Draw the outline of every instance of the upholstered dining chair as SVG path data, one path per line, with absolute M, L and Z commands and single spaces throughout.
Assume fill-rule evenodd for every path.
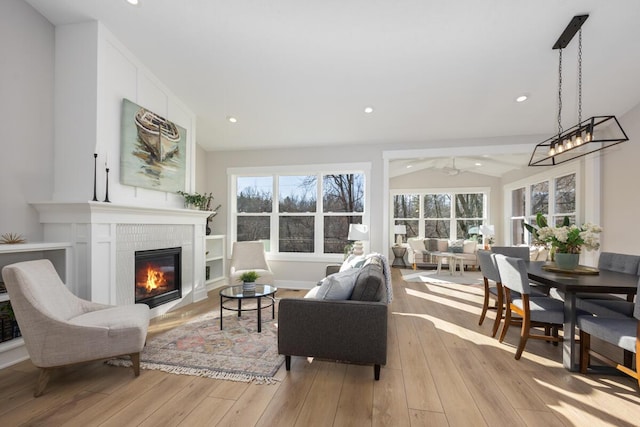
M 515 356 L 515 360 L 519 360 L 529 338 L 540 339 L 557 343 L 563 339 L 558 336 L 558 328 L 562 326 L 564 319 L 563 302 L 546 296 L 540 297 L 532 297 L 525 261 L 520 258 L 508 257 L 498 254 L 494 255 L 502 283 L 505 289 L 505 300 L 507 301 L 504 325 L 500 337 L 500 343 L 504 340 L 511 321 L 512 311 L 522 316 L 520 339 Z M 530 334 L 531 328 L 541 326 L 545 328 L 545 335 Z M 520 294 L 520 298 L 514 298 L 511 294 L 513 290 Z
M 580 330 L 580 372 L 586 375 L 592 356 L 607 364 L 612 366 L 637 380 L 640 387 L 640 363 L 639 359 L 640 353 L 640 301 L 636 298 L 633 317 L 621 318 L 611 318 L 599 316 L 584 315 L 577 318 L 577 325 Z M 595 351 L 591 347 L 591 336 L 596 337 L 609 343 L 622 348 L 625 352 L 624 364 L 622 365 Z M 632 358 L 627 358 L 627 354 L 636 353 L 635 371 L 632 367 Z M 640 293 L 640 279 L 637 292 Z
M 9 294 L 12 306 L 30 358 L 34 365 L 40 369 L 40 375 L 37 381 L 34 396 L 38 397 L 43 393 L 53 368 L 84 362 L 125 355 L 131 355 L 135 377 L 140 374 L 140 355 L 145 343 L 149 321 L 149 306 L 142 304 L 119 306 L 103 305 L 78 298 L 68 290 L 58 275 L 52 263 L 46 259 L 18 263 L 5 266 L 2 270 L 2 276 Z
M 489 302 L 490 298 L 496 299 L 496 316 L 492 330 L 492 337 L 495 337 L 501 321 L 503 317 L 504 301 L 504 292 L 497 266 L 491 252 L 484 250 L 478 250 L 477 253 L 480 268 L 483 275 L 484 289 L 484 297 L 481 315 L 478 324 L 482 325 L 489 307 Z M 490 281 L 494 282 L 495 286 L 490 286 Z
M 251 271 L 255 271 L 259 276 L 257 282 L 266 285 L 274 285 L 274 275 L 266 259 L 263 242 L 257 241 L 233 242 L 232 256 L 230 266 L 230 282 L 233 284 L 238 281 L 240 277 L 244 272 Z
M 529 247 L 525 246 L 491 246 L 491 252 L 509 257 L 520 258 L 524 260 L 529 260 L 530 256 L 530 252 Z

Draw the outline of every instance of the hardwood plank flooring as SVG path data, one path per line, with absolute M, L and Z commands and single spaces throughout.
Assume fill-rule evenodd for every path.
M 583 375 L 566 371 L 561 364 L 561 347 L 536 340 L 529 341 L 520 362 L 513 359 L 520 332 L 517 327 L 511 327 L 503 344 L 490 336 L 495 312 L 490 310 L 483 325 L 478 325 L 483 290 L 476 275 L 453 276 L 450 281 L 404 282 L 399 269 L 393 269 L 394 299 L 389 311 L 388 364 L 382 368 L 380 382 L 373 381 L 372 367 L 344 364 L 293 357 L 291 372 L 286 372 L 283 366 L 277 374 L 278 384 L 260 385 L 193 377 L 143 370 L 139 378 L 134 378 L 130 369 L 115 368 L 98 361 L 56 370 L 42 397 L 31 396 L 39 371 L 28 361 L 0 370 L 0 425 L 12 426 L 353 426 L 450 426 L 511 425 L 534 426 L 636 426 L 640 409 L 640 393 L 636 382 L 627 376 L 597 374 Z M 151 337 L 211 310 L 219 310 L 217 292 L 213 291 L 208 299 L 152 320 L 149 333 Z M 303 297 L 304 291 L 280 290 L 277 297 Z M 609 353 L 622 355 L 614 349 L 607 348 Z

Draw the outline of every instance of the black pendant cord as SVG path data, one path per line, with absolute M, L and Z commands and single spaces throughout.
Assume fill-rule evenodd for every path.
M 93 154 L 94 158 L 94 174 L 93 193 L 93 197 L 92 201 L 98 201 L 97 197 L 96 184 L 96 176 L 97 160 L 98 154 L 96 153 Z
M 106 168 L 106 186 L 105 197 L 104 202 L 110 202 L 109 197 L 108 189 L 109 185 L 109 178 L 108 180 L 109 174 L 109 168 Z

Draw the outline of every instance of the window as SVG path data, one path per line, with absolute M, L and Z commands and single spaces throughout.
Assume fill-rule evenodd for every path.
M 465 239 L 474 238 L 479 234 L 479 226 L 483 224 L 486 218 L 486 206 L 488 206 L 488 191 L 466 192 L 451 192 L 414 194 L 416 193 L 400 193 L 393 195 L 393 220 L 395 225 L 406 224 L 407 232 L 407 237 L 425 236 L 427 238 Z
M 235 187 L 236 194 L 234 219 L 232 229 L 236 241 L 255 240 L 264 240 L 266 250 L 272 253 L 289 254 L 343 254 L 345 246 L 349 243 L 347 239 L 350 223 L 368 223 L 366 211 L 365 184 L 366 171 L 329 172 L 321 171 L 308 173 L 314 167 L 305 167 L 305 173 L 274 173 L 261 176 L 253 174 L 232 173 L 232 183 Z
M 572 222 L 576 222 L 576 186 L 577 172 L 572 172 L 553 177 L 516 187 L 505 193 L 510 195 L 510 244 L 530 244 L 530 234 L 524 230 L 523 223 L 535 224 L 537 212 L 541 212 L 546 216 L 549 224 L 560 224 L 567 215 Z

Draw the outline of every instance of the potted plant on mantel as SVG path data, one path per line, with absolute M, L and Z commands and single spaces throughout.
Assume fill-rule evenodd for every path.
M 260 277 L 256 271 L 246 271 L 240 275 L 239 279 L 237 279 L 243 283 L 243 292 L 255 292 L 256 284 L 256 280 Z
M 217 212 L 221 206 L 221 204 L 214 208 L 211 207 L 213 202 L 214 198 L 211 193 L 202 195 L 198 193 L 186 193 L 182 191 L 176 192 L 182 196 L 183 196 L 184 200 L 185 208 L 190 209 L 200 210 L 207 211 L 213 211 L 213 213 L 207 217 L 206 230 L 206 234 L 209 235 L 211 234 L 211 228 L 209 227 L 209 223 L 217 214 Z

